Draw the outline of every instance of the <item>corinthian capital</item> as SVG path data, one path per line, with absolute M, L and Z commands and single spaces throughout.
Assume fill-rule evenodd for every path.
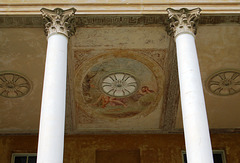
M 169 8 L 167 9 L 169 20 L 169 27 L 168 31 L 170 35 L 174 34 L 174 37 L 181 33 L 189 33 L 195 35 L 197 31 L 197 26 L 200 14 L 201 9 L 200 8 L 196 8 L 192 10 L 189 10 L 185 8 L 179 9 L 181 10 L 176 10 Z
M 75 22 L 74 15 L 76 11 L 77 10 L 73 8 L 65 10 L 58 8 L 53 9 L 55 10 L 51 10 L 44 8 L 41 9 L 41 10 L 45 25 L 45 33 L 48 37 L 49 36 L 55 33 L 59 33 L 63 34 L 68 37 L 71 37 L 75 32 L 76 31 L 75 26 Z

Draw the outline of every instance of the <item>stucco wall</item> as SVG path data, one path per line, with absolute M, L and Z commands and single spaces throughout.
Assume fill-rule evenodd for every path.
M 131 150 L 133 151 L 140 150 L 140 155 L 141 163 L 155 163 L 159 162 L 164 163 L 180 163 L 182 158 L 181 157 L 181 150 L 184 150 L 184 139 L 182 134 L 170 134 L 166 135 L 98 135 L 81 135 L 65 136 L 65 148 L 64 163 L 94 163 L 96 158 L 96 151 L 127 151 Z M 0 136 L 0 163 L 10 163 L 12 153 L 37 152 L 37 136 Z M 212 141 L 213 149 L 218 150 L 225 150 L 227 162 L 230 163 L 236 163 L 240 161 L 239 154 L 240 156 L 240 147 L 237 145 L 240 144 L 240 134 L 213 134 L 212 137 Z

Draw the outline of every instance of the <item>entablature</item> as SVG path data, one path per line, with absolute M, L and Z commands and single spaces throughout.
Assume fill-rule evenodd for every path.
M 13 0 L 10 2 L 7 0 L 2 0 L 0 3 L 0 15 L 40 15 L 40 9 L 43 7 L 50 9 L 58 8 L 67 9 L 73 7 L 77 10 L 76 14 L 82 15 L 83 14 L 129 14 L 167 14 L 166 9 L 170 7 L 176 9 L 185 8 L 192 9 L 198 7 L 202 9 L 201 14 L 240 14 L 240 4 L 239 0 L 232 0 L 228 1 L 222 0 L 198 0 L 194 1 L 184 0 L 172 0 L 170 3 L 168 0 L 164 0 L 160 2 L 157 0 L 142 0 L 140 3 L 139 0 L 125 0 L 127 1 L 119 0 L 98 0 L 94 2 L 90 2 L 86 0 L 82 0 L 81 2 L 77 2 L 72 0 L 64 0 L 60 1 L 48 0 L 42 0 L 41 3 L 36 0 L 24 0 L 26 1 L 18 0 Z

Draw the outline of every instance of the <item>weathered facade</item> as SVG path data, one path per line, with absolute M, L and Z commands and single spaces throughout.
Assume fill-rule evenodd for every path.
M 44 1 L 0 1 L 0 137 L 0 162 L 11 162 L 14 153 L 35 153 L 42 150 L 46 152 L 47 145 L 54 146 L 55 140 L 59 147 L 60 152 L 54 153 L 62 153 L 59 141 L 65 130 L 64 153 L 63 161 L 67 163 L 116 162 L 144 162 L 149 163 L 160 162 L 173 163 L 183 162 L 183 154 L 186 149 L 184 142 L 190 141 L 190 146 L 196 146 L 188 135 L 196 132 L 196 139 L 208 137 L 208 124 L 210 129 L 212 150 L 223 150 L 225 162 L 239 162 L 240 149 L 239 145 L 240 69 L 240 4 L 238 0 L 227 1 L 219 0 L 212 2 L 206 0 L 192 1 L 117 1 Z M 195 41 L 201 75 L 201 79 L 194 78 L 196 65 L 190 57 L 178 55 L 188 53 L 194 55 L 194 51 L 187 52 L 186 47 L 181 51 L 181 46 L 191 43 Z M 203 90 L 206 106 L 207 118 L 201 110 L 205 110 L 203 96 L 190 88 Z M 192 77 L 184 77 L 181 72 L 187 72 L 188 68 L 194 72 Z M 47 140 L 46 144 L 38 145 L 39 125 L 44 127 L 40 130 L 41 143 Z M 183 79 L 189 79 L 190 84 L 181 84 Z M 196 107 L 201 105 L 195 114 L 191 112 Z M 202 88 L 196 85 L 202 82 Z M 193 120 L 189 119 L 190 111 Z M 193 102 L 197 96 L 196 104 Z M 185 129 L 185 141 L 183 135 Z

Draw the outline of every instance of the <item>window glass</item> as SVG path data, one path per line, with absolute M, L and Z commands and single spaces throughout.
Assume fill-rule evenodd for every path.
M 16 156 L 15 159 L 15 163 L 26 163 L 27 159 L 27 157 L 25 156 Z
M 224 151 L 222 150 L 213 150 L 213 155 L 214 163 L 226 163 L 225 158 Z M 185 153 L 185 151 L 181 153 L 184 155 L 182 155 L 183 159 L 183 163 L 187 163 L 186 151 Z
M 36 156 L 29 156 L 28 159 L 28 163 L 36 163 Z
M 220 154 L 215 154 L 213 155 L 214 159 L 214 163 L 223 163 L 222 159 L 222 155 Z
M 11 163 L 35 163 L 37 162 L 36 159 L 37 158 L 36 153 L 14 153 L 13 152 L 12 157 Z

